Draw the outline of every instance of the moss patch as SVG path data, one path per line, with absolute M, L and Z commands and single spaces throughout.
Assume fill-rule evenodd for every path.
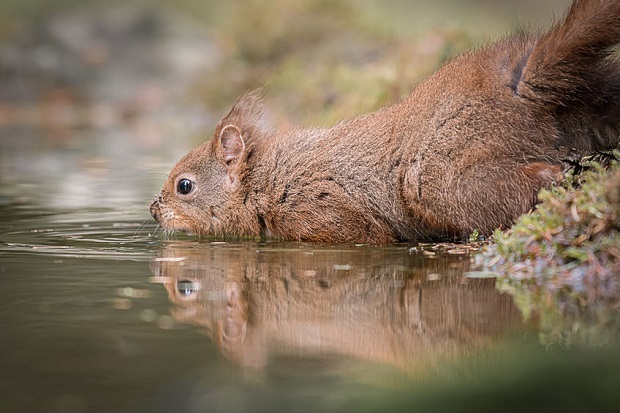
M 494 233 L 495 243 L 478 257 L 478 263 L 487 271 L 498 273 L 497 289 L 510 293 L 526 318 L 533 316 L 540 317 L 541 340 L 546 344 L 570 345 L 576 341 L 582 343 L 595 341 L 603 345 L 618 341 L 619 324 L 618 307 L 620 300 L 620 163 L 614 159 L 606 169 L 598 162 L 588 160 L 568 175 L 564 186 L 540 192 L 541 202 L 534 211 L 521 217 L 509 231 Z M 620 152 L 613 155 L 618 159 Z

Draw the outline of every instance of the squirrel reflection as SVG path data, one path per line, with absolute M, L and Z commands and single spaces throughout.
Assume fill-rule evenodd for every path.
M 172 314 L 177 321 L 204 327 L 225 358 L 243 366 L 259 367 L 267 365 L 273 356 L 297 356 L 337 355 L 393 365 L 408 371 L 414 371 L 416 366 L 433 361 L 439 356 L 456 356 L 490 342 L 507 331 L 519 328 L 521 318 L 510 297 L 496 292 L 492 279 L 466 279 L 462 275 L 469 265 L 469 255 L 443 255 L 439 258 L 408 252 L 406 248 L 391 249 L 367 247 L 340 249 L 314 246 L 258 244 L 254 243 L 213 245 L 211 244 L 169 244 L 153 262 L 154 282 L 163 283 L 174 306 Z

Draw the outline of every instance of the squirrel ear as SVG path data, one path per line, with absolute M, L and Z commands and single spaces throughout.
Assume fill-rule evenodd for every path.
M 223 127 L 219 133 L 218 142 L 218 148 L 222 156 L 225 163 L 229 165 L 238 161 L 245 149 L 245 144 L 240 129 L 234 125 L 230 124 Z

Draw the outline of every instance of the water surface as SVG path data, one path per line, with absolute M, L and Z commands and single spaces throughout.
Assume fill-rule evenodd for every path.
M 2 135 L 0 215 L 0 411 L 15 412 L 166 412 L 343 411 L 362 410 L 477 411 L 512 406 L 514 410 L 531 411 L 532 403 L 542 400 L 558 408 L 595 407 L 594 411 L 614 411 L 618 401 L 611 389 L 618 381 L 617 359 L 608 354 L 617 344 L 610 328 L 616 324 L 557 312 L 555 322 L 534 313 L 527 319 L 522 318 L 523 296 L 501 292 L 489 275 L 472 272 L 472 260 L 478 252 L 473 246 L 402 244 L 386 246 L 308 244 L 270 240 L 265 242 L 198 239 L 181 235 L 165 238 L 148 215 L 148 201 L 162 182 L 176 155 L 170 152 L 150 153 L 120 132 L 102 139 L 99 132 L 82 132 L 56 143 L 30 130 L 5 130 Z M 540 335 L 554 329 L 566 337 L 572 331 L 588 331 L 577 350 L 540 340 Z

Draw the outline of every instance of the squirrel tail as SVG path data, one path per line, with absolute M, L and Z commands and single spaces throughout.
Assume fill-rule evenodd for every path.
M 564 19 L 538 40 L 523 63 L 514 90 L 516 94 L 555 112 L 567 144 L 587 150 L 603 150 L 617 148 L 620 141 L 620 65 L 617 46 L 620 42 L 620 0 L 575 0 Z M 581 145 L 577 136 L 589 135 L 588 144 L 581 137 Z

